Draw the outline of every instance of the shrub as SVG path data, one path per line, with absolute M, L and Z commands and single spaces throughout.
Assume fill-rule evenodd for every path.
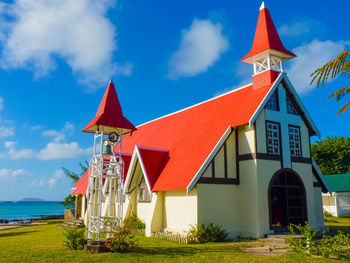
M 145 229 L 146 225 L 145 224 L 142 220 L 137 217 L 138 216 L 134 214 L 124 219 L 124 226 L 125 228 L 129 228 L 132 231 L 141 232 Z
M 65 228 L 64 235 L 65 233 L 66 239 L 65 244 L 68 248 L 76 250 L 80 250 L 84 248 L 84 246 L 87 242 L 84 235 L 85 235 L 85 229 L 83 229 L 75 227 L 70 227 L 72 228 Z
M 135 236 L 129 229 L 125 228 L 121 228 L 118 232 L 114 233 L 112 238 L 107 239 L 105 246 L 110 249 L 111 252 L 125 252 L 133 248 L 137 245 L 136 243 Z
M 307 253 L 316 255 L 320 255 L 325 257 L 334 256 L 340 257 L 341 255 L 345 253 L 346 248 L 350 245 L 350 234 L 345 234 L 339 231 L 337 235 L 333 236 L 325 235 L 324 230 L 321 234 L 321 238 L 317 239 L 317 231 L 312 231 L 307 221 L 304 226 L 300 225 L 289 225 L 288 228 L 291 234 L 286 240 L 286 243 L 290 245 L 293 249 L 295 251 L 299 253 Z M 296 237 L 296 231 L 300 232 L 301 237 Z
M 188 240 L 192 242 L 204 243 L 209 242 L 222 242 L 226 240 L 228 234 L 223 228 L 221 225 L 213 225 L 211 222 L 209 225 L 199 224 L 201 225 L 192 226 L 188 232 Z

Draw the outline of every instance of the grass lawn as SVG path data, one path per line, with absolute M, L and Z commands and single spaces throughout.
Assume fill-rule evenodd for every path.
M 330 231 L 333 232 L 337 233 L 339 230 L 350 234 L 350 216 L 346 216 L 348 217 L 325 217 L 325 223 L 329 228 Z
M 258 245 L 259 241 L 243 242 L 221 243 L 199 244 L 188 245 L 154 238 L 139 237 L 139 243 L 140 247 L 131 252 L 122 254 L 116 253 L 93 254 L 85 251 L 75 251 L 67 249 L 64 244 L 63 228 L 55 226 L 56 224 L 26 227 L 10 230 L 0 231 L 0 262 L 96 262 L 140 262 L 144 263 L 149 262 L 213 262 L 217 263 L 234 262 L 250 262 L 248 263 L 262 262 L 266 263 L 271 262 L 339 262 L 336 260 L 324 259 L 289 253 L 284 255 L 274 256 L 255 256 L 247 254 L 241 251 L 241 248 Z

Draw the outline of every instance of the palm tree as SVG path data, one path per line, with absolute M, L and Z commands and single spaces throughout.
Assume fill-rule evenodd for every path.
M 65 174 L 68 178 L 72 179 L 72 185 L 74 185 L 86 172 L 89 168 L 89 162 L 85 160 L 84 164 L 80 162 L 79 165 L 81 169 L 80 173 L 78 174 L 63 167 L 62 168 Z M 73 196 L 71 195 L 69 195 L 60 203 L 65 206 L 70 206 L 70 207 L 74 206 L 75 200 Z
M 342 53 L 333 60 L 329 61 L 323 66 L 311 74 L 312 80 L 310 85 L 317 79 L 317 87 L 321 85 L 324 86 L 327 81 L 329 77 L 334 78 L 338 76 L 343 77 L 350 77 L 350 49 L 345 49 Z M 338 103 L 345 96 L 350 94 L 350 86 L 340 89 L 329 96 L 329 99 L 335 97 Z M 350 104 L 350 99 L 339 111 L 336 116 L 346 111 Z

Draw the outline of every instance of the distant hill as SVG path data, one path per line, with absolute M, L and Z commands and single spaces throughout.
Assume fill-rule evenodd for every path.
M 46 200 L 39 198 L 38 198 L 24 198 L 18 201 L 23 202 L 41 202 Z

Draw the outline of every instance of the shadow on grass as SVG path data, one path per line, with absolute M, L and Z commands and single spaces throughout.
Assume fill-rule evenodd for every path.
M 29 234 L 35 232 L 39 232 L 37 231 L 27 231 L 23 232 L 14 232 L 4 233 L 0 233 L 0 238 L 3 237 L 7 237 L 16 236 Z
M 134 250 L 133 251 L 137 253 L 151 255 L 157 255 L 178 256 L 191 256 L 195 254 L 202 253 L 221 252 L 226 253 L 232 251 L 230 252 L 235 252 L 239 251 L 239 249 L 235 247 L 221 246 L 210 247 L 208 246 L 204 247 L 186 246 L 182 246 L 178 247 L 139 247 Z
M 337 231 L 341 231 L 345 233 L 349 233 L 350 235 L 350 226 L 327 226 L 329 227 L 329 231 L 332 233 L 336 233 L 335 234 L 339 232 Z

